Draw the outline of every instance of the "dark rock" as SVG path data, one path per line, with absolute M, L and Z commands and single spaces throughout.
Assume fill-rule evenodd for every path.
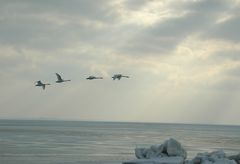
M 240 154 L 236 154 L 238 155 L 234 155 L 227 157 L 228 159 L 236 161 L 237 164 L 240 164 Z

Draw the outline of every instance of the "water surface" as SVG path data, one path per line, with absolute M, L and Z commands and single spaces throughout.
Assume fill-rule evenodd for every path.
M 150 123 L 129 123 L 107 122 L 93 122 L 71 121 L 49 121 L 15 120 L 0 120 L 0 164 L 80 164 L 93 164 L 120 163 L 125 160 L 134 159 L 134 147 L 148 147 L 153 144 L 160 144 L 170 137 L 174 138 L 181 142 L 186 149 L 188 154 L 188 159 L 194 156 L 199 152 L 203 152 L 224 149 L 227 154 L 235 154 L 240 152 L 240 126 L 206 125 L 172 124 Z

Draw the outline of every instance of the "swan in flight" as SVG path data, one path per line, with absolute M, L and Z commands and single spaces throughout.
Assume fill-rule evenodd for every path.
M 103 77 L 101 77 L 89 76 L 89 77 L 85 79 L 89 80 L 100 79 L 103 79 Z
M 56 83 L 60 83 L 70 81 L 72 80 L 63 80 L 61 76 L 57 73 L 56 72 L 57 79 Z
M 35 86 L 41 86 L 43 89 L 44 90 L 46 85 L 51 85 L 47 83 L 47 84 L 42 83 L 40 80 L 36 82 Z
M 116 79 L 120 80 L 122 77 L 129 78 L 129 76 L 127 76 L 120 74 L 116 74 L 112 77 L 114 81 Z

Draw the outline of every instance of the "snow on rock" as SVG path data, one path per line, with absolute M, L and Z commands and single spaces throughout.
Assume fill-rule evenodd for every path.
M 148 148 L 136 148 L 135 151 L 135 155 L 138 159 L 130 161 L 124 162 L 122 163 L 125 164 L 240 164 L 240 154 L 232 156 L 227 157 L 223 150 L 216 151 L 208 153 L 199 153 L 191 160 L 184 160 L 187 158 L 187 154 L 185 150 L 181 145 L 179 142 L 174 139 L 170 138 L 170 139 L 165 141 L 163 144 L 157 145 L 153 145 Z
M 236 161 L 237 164 L 240 164 L 240 154 L 236 154 L 238 155 L 233 155 L 228 157 L 228 159 Z
M 149 147 L 151 148 L 136 148 L 135 150 L 135 154 L 138 159 L 148 159 L 155 158 L 170 157 L 179 156 L 183 158 L 184 159 L 186 159 L 187 155 L 187 154 L 185 150 L 181 145 L 179 142 L 174 139 L 170 138 L 170 139 L 165 141 L 163 144 L 159 145 L 153 145 Z
M 167 146 L 166 147 L 168 156 L 182 156 L 185 160 L 187 156 L 187 154 L 185 150 L 184 150 L 179 142 L 174 139 L 170 138 L 167 142 Z
M 181 157 L 161 157 L 163 158 L 159 158 L 145 159 L 138 159 L 125 162 L 121 163 L 124 164 L 182 164 L 184 163 L 184 159 Z
M 231 160 L 226 157 L 226 155 L 223 150 L 218 150 L 220 151 L 216 151 L 209 153 L 198 153 L 197 156 L 190 161 L 186 161 L 185 164 L 238 164 L 233 160 Z

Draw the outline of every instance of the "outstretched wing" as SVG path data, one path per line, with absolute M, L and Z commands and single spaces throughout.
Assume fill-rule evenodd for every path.
M 58 81 L 63 81 L 61 77 L 57 72 L 56 74 Z
M 42 83 L 39 79 L 39 81 L 36 81 L 36 85 L 40 85 L 41 87 Z
M 95 76 L 89 76 L 89 79 L 95 79 Z

